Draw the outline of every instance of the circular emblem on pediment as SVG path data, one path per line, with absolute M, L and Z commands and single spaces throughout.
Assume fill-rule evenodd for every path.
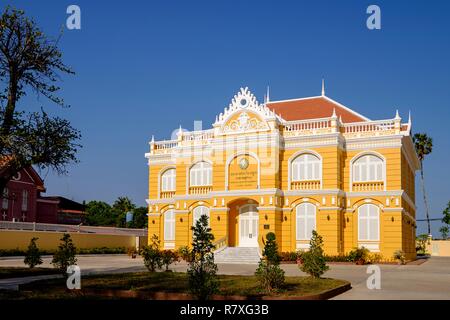
M 239 101 L 239 105 L 241 108 L 245 108 L 247 107 L 249 103 L 248 100 L 244 97 L 242 97 Z
M 247 169 L 249 165 L 249 162 L 247 158 L 242 158 L 239 162 L 239 167 L 243 170 Z

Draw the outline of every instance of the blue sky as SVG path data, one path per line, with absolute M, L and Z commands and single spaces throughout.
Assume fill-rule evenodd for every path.
M 60 194 L 78 201 L 96 199 L 111 202 L 119 196 L 130 196 L 138 205 L 144 205 L 147 192 L 147 166 L 144 154 L 148 149 L 148 141 L 153 133 L 156 139 L 169 138 L 172 131 L 180 125 L 192 130 L 194 120 L 204 120 L 204 126 L 209 126 L 241 86 L 247 86 L 262 100 L 266 86 L 270 84 L 272 100 L 319 95 L 321 78 L 325 78 L 327 95 L 372 119 L 393 118 L 397 108 L 404 120 L 411 109 L 414 132 L 425 132 L 434 138 L 434 152 L 425 162 L 425 172 L 432 217 L 441 217 L 442 210 L 450 198 L 449 190 L 450 170 L 445 165 L 450 157 L 449 125 L 450 113 L 450 49 L 448 15 L 450 5 L 448 1 L 218 1 L 42 1 L 1 1 L 24 10 L 36 19 L 46 33 L 56 36 L 67 18 L 66 7 L 71 4 L 80 5 L 82 17 L 81 30 L 65 30 L 60 44 L 65 62 L 75 68 L 76 76 L 63 77 L 61 94 L 72 107 L 63 110 L 42 98 L 37 99 L 31 95 L 21 102 L 20 108 L 31 110 L 43 106 L 47 111 L 68 118 L 82 133 L 83 148 L 79 155 L 80 163 L 71 167 L 68 176 L 58 176 L 50 172 L 42 172 L 49 194 Z M 381 7 L 382 30 L 366 29 L 366 9 L 372 3 Z M 418 220 L 424 217 L 421 192 L 417 187 Z M 425 231 L 425 223 L 419 223 L 419 232 Z M 440 223 L 433 223 L 435 235 Z

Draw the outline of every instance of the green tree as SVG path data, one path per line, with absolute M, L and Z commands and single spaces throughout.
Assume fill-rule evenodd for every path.
M 61 77 L 59 73 L 68 74 L 73 74 L 72 69 L 65 65 L 62 60 L 62 54 L 58 47 L 58 39 L 52 41 L 44 34 L 33 20 L 25 16 L 24 11 L 6 7 L 0 17 L 0 158 L 7 159 L 3 164 L 0 180 L 0 195 L 4 194 L 3 190 L 10 179 L 18 172 L 24 168 L 35 165 L 42 169 L 50 168 L 61 174 L 67 173 L 67 164 L 77 162 L 76 153 L 81 146 L 77 143 L 81 136 L 79 132 L 72 127 L 69 121 L 56 117 L 51 117 L 42 109 L 38 112 L 26 112 L 17 110 L 18 103 L 23 96 L 30 92 L 44 96 L 59 105 L 64 106 L 64 101 L 55 94 L 60 89 L 57 84 Z
M 43 263 L 40 252 L 37 246 L 36 242 L 38 239 L 37 237 L 33 237 L 30 241 L 30 243 L 27 250 L 25 254 L 24 263 L 25 264 L 29 266 L 30 268 L 34 268 L 37 265 L 39 265 Z
M 313 229 L 312 236 L 310 242 L 310 246 L 309 251 L 305 252 L 302 256 L 303 263 L 301 264 L 300 269 L 304 272 L 315 278 L 319 278 L 330 268 L 326 264 L 326 262 L 323 251 L 322 246 L 323 248 L 323 240 L 321 236 Z
M 126 216 L 127 212 L 130 212 L 134 210 L 136 206 L 132 202 L 128 197 L 118 197 L 118 198 L 114 203 L 112 207 L 116 217 L 116 226 L 119 227 L 126 227 Z
M 151 244 L 147 246 L 144 246 L 141 251 L 141 254 L 144 260 L 144 264 L 146 267 L 150 272 L 154 272 L 157 270 L 155 269 L 160 269 L 163 265 L 162 255 L 162 251 L 160 249 L 160 241 L 158 237 L 154 234 L 151 239 Z
M 279 266 L 280 261 L 280 257 L 278 253 L 278 247 L 276 241 L 276 237 L 274 233 L 270 232 L 266 235 L 266 241 L 264 247 L 263 253 L 263 257 L 260 261 L 256 270 L 255 274 L 261 286 L 266 292 L 270 293 L 277 289 L 281 288 L 285 281 L 285 274 L 283 270 Z
M 67 267 L 72 265 L 76 265 L 77 260 L 76 255 L 76 248 L 74 245 L 70 235 L 66 233 L 60 240 L 61 241 L 56 252 L 55 253 L 52 260 L 52 264 L 59 269 L 62 274 L 66 275 Z
M 447 206 L 443 211 L 443 217 L 442 222 L 448 225 L 450 225 L 450 200 L 447 204 Z
M 214 255 L 213 251 L 215 247 L 213 243 L 214 237 L 208 224 L 208 218 L 206 215 L 202 215 L 196 222 L 195 226 L 191 227 L 193 231 L 193 238 L 191 256 L 191 261 L 187 272 L 188 274 L 189 287 L 192 294 L 196 296 L 200 300 L 206 300 L 213 294 L 217 292 L 218 288 L 217 270 L 217 266 L 214 262 Z
M 448 226 L 440 226 L 442 227 L 438 230 L 441 232 L 442 239 L 446 240 L 448 237 L 449 231 L 450 231 Z
M 130 224 L 129 227 L 142 229 L 143 228 L 147 228 L 148 224 L 148 219 L 147 215 L 148 211 L 148 208 L 144 207 L 137 207 L 132 211 L 133 213 L 133 220 Z
M 421 176 L 422 192 L 423 196 L 427 222 L 428 234 L 431 234 L 431 229 L 428 206 L 425 188 L 424 173 L 424 160 L 427 155 L 431 154 L 433 146 L 432 138 L 427 136 L 427 134 L 423 133 L 417 133 L 413 136 L 413 140 L 416 152 L 421 165 L 420 170 Z
M 99 201 L 89 201 L 86 206 L 86 224 L 93 226 L 114 226 L 117 218 L 111 206 L 105 202 Z

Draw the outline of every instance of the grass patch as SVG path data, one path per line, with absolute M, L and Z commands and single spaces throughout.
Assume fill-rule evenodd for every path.
M 36 267 L 31 269 L 26 267 L 0 267 L 0 279 L 13 278 L 32 276 L 45 275 L 54 274 L 58 274 L 59 272 L 58 270 L 51 268 L 44 268 Z
M 155 273 L 143 272 L 138 273 L 116 274 L 88 276 L 83 277 L 81 283 L 82 289 L 88 289 L 98 290 L 102 289 L 115 290 L 134 290 L 142 292 L 159 292 L 188 293 L 188 282 L 186 273 L 168 272 L 159 272 Z M 67 291 L 64 278 L 38 281 L 20 286 L 20 296 L 15 293 L 11 295 L 10 299 L 112 299 L 110 298 L 90 295 L 82 291 Z M 348 283 L 347 281 L 326 278 L 322 279 L 314 279 L 310 277 L 286 277 L 285 285 L 277 292 L 271 295 L 276 296 L 303 296 L 322 293 Z M 219 275 L 220 290 L 219 295 L 239 295 L 256 297 L 266 295 L 259 287 L 255 276 Z M 0 298 L 7 299 L 3 296 L 0 292 Z

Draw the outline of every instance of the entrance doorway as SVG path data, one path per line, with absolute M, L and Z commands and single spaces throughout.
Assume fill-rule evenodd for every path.
M 259 217 L 256 205 L 252 204 L 248 204 L 243 206 L 239 209 L 239 247 L 258 247 L 258 237 Z

